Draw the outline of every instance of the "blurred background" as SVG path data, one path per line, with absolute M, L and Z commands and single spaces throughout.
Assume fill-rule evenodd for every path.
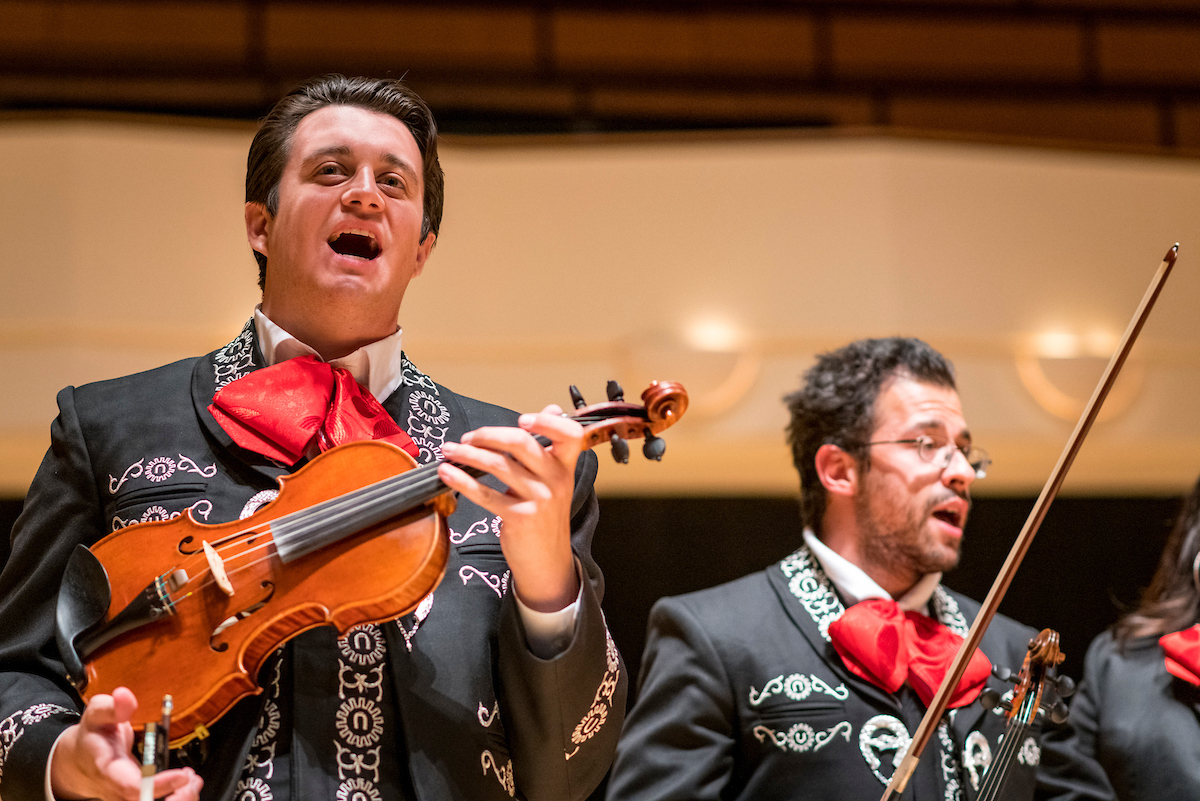
M 594 547 L 609 583 L 605 606 L 616 641 L 636 671 L 651 602 L 758 570 L 794 549 L 801 539 L 781 401 L 816 354 L 861 336 L 921 336 L 955 361 L 968 422 L 996 463 L 978 488 L 961 566 L 946 582 L 981 599 L 1020 528 L 1105 363 L 1168 247 L 1181 242 L 1179 265 L 1001 610 L 1028 624 L 1062 631 L 1067 672 L 1078 677 L 1085 647 L 1147 584 L 1172 517 L 1200 470 L 1200 3 L 1196 0 L 739 0 L 735 2 L 205 2 L 0 0 L 0 367 L 11 385 L 0 402 L 0 525 L 8 530 L 48 441 L 56 390 L 210 351 L 234 337 L 257 301 L 256 271 L 242 228 L 244 158 L 256 119 L 298 80 L 327 71 L 405 77 L 439 116 L 447 182 L 445 219 L 433 258 L 401 310 L 406 350 L 417 365 L 455 390 L 523 410 L 566 401 L 569 383 L 595 402 L 613 377 L 634 397 L 654 377 L 682 380 L 692 392 L 692 410 L 668 435 L 665 461 L 619 466 L 601 452 L 602 523 Z

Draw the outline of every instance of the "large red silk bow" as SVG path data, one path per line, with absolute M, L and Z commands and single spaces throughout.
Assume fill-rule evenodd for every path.
M 400 429 L 377 400 L 357 383 L 349 371 L 333 366 L 307 354 L 255 371 L 230 383 L 217 392 L 208 408 L 220 425 L 239 446 L 292 466 L 305 455 L 315 439 L 321 451 L 347 442 L 378 439 L 390 442 L 402 448 L 416 459 L 420 451 L 406 432 Z
M 827 628 L 834 646 L 849 671 L 893 694 L 907 681 L 924 703 L 928 707 L 964 640 L 940 623 L 916 612 L 904 612 L 894 600 L 870 599 L 853 605 Z M 964 706 L 974 701 L 981 691 L 991 671 L 991 664 L 980 650 L 976 650 L 961 681 L 952 693 L 949 706 L 953 708 Z
M 1168 673 L 1193 685 L 1200 686 L 1200 625 L 1160 637 L 1159 643 L 1165 654 L 1165 666 Z

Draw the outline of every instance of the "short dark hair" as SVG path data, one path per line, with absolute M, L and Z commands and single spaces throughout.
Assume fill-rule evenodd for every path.
M 801 510 L 803 523 L 819 535 L 826 504 L 826 492 L 817 475 L 814 456 L 822 445 L 834 444 L 854 457 L 864 471 L 869 468 L 869 450 L 866 445 L 875 425 L 875 403 L 885 384 L 895 378 L 907 378 L 956 390 L 952 365 L 941 354 L 920 339 L 893 337 L 861 340 L 817 357 L 816 364 L 805 372 L 803 388 L 783 398 L 791 415 L 788 433 L 794 464 L 799 473 L 801 488 Z
M 311 79 L 297 87 L 276 103 L 262 121 L 249 150 L 246 178 L 246 201 L 263 204 L 272 216 L 278 212 L 280 183 L 296 128 L 304 117 L 324 107 L 334 105 L 354 106 L 392 116 L 404 123 L 414 137 L 423 161 L 424 186 L 421 240 L 439 231 L 444 199 L 444 176 L 438 160 L 437 145 L 437 126 L 431 111 L 422 99 L 401 81 L 392 79 L 350 78 L 337 73 Z M 267 256 L 254 251 L 259 267 L 259 286 L 265 288 Z
M 1200 479 L 1198 479 L 1191 492 L 1184 502 L 1161 555 L 1158 567 L 1137 608 L 1121 617 L 1114 627 L 1114 637 L 1122 647 L 1132 638 L 1151 636 L 1157 637 L 1185 629 L 1200 621 L 1200 590 L 1194 569 L 1200 548 Z

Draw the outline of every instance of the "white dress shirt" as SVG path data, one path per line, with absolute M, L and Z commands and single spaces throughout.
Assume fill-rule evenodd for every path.
M 866 574 L 862 569 L 834 551 L 818 539 L 810 529 L 803 531 L 804 540 L 839 593 L 852 605 L 864 600 L 877 598 L 891 600 L 891 595 Z M 942 576 L 942 572 L 928 573 L 899 599 L 895 599 L 902 610 L 928 614 L 928 603 Z

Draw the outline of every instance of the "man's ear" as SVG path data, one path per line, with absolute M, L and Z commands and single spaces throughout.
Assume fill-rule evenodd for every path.
M 819 479 L 827 492 L 836 495 L 851 497 L 857 493 L 860 475 L 858 462 L 854 457 L 836 445 L 826 444 L 820 447 L 815 456 L 815 466 Z
M 245 207 L 245 219 L 247 238 L 251 248 L 269 258 L 268 247 L 268 241 L 271 224 L 273 219 L 263 203 L 255 202 L 246 202 Z
M 419 276 L 423 270 L 424 265 L 431 254 L 437 236 L 430 231 L 418 246 L 415 269 L 413 273 L 413 277 Z

